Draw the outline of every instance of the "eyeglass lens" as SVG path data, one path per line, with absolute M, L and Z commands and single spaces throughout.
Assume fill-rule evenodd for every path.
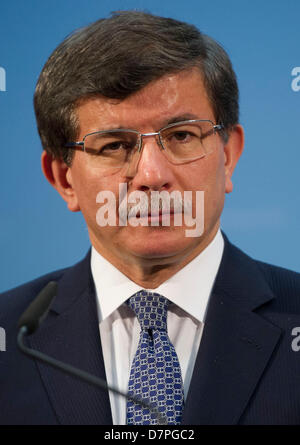
M 214 150 L 216 143 L 215 133 L 213 125 L 210 121 L 204 121 L 202 122 L 183 124 L 167 127 L 159 132 L 159 137 L 163 153 L 169 161 L 178 164 L 194 160 L 199 159 Z M 93 167 L 104 168 L 120 168 L 129 163 L 141 145 L 140 138 L 144 136 L 135 131 L 123 130 L 116 131 L 112 130 L 105 132 L 97 132 L 86 136 L 84 140 L 84 148 L 90 159 L 89 161 Z

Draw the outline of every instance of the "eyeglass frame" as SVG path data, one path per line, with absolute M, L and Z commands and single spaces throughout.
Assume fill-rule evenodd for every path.
M 106 133 L 129 132 L 134 133 L 138 136 L 139 146 L 137 152 L 140 152 L 143 145 L 143 137 L 158 136 L 160 145 L 163 150 L 167 150 L 164 146 L 163 141 L 161 136 L 161 132 L 167 129 L 172 128 L 179 125 L 187 124 L 191 124 L 199 122 L 210 122 L 212 125 L 212 130 L 214 135 L 225 128 L 223 124 L 214 124 L 212 120 L 206 119 L 194 119 L 190 120 L 186 120 L 172 123 L 162 128 L 157 132 L 141 133 L 137 130 L 121 128 L 117 129 L 103 130 L 96 131 L 89 133 L 84 136 L 82 141 L 72 142 L 66 143 L 64 147 L 70 149 L 78 147 L 82 147 L 83 152 L 90 154 L 85 150 L 85 141 L 86 137 L 96 134 Z

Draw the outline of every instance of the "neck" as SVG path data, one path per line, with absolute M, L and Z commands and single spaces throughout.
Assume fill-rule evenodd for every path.
M 131 280 L 143 288 L 148 289 L 155 289 L 184 267 L 204 250 L 211 242 L 214 238 L 219 228 L 218 224 L 209 233 L 205 233 L 205 236 L 201 237 L 201 241 L 192 249 L 187 249 L 179 254 L 172 255 L 156 258 L 145 258 L 131 254 L 122 252 L 118 249 L 114 252 L 110 245 L 108 250 L 90 234 L 92 244 L 96 251 Z

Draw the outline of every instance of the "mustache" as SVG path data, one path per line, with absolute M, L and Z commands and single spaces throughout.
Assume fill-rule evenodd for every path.
M 164 192 L 157 192 L 153 191 L 149 193 L 139 191 L 135 191 L 131 197 L 130 202 L 122 201 L 119 206 L 119 217 L 124 218 L 138 217 L 157 216 L 167 214 L 174 214 L 179 213 L 192 214 L 192 199 L 183 199 L 182 194 L 179 192 L 174 193 Z

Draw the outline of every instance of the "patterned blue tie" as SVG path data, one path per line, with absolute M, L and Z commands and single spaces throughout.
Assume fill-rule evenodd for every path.
M 169 425 L 180 424 L 184 400 L 183 395 L 183 386 L 180 366 L 176 352 L 167 334 L 167 310 L 169 301 L 159 294 L 145 291 L 139 291 L 130 298 L 127 303 L 135 313 L 141 326 L 140 341 L 131 368 L 128 389 L 129 394 L 144 399 L 149 402 L 166 418 Z M 152 425 L 158 423 L 157 415 L 149 410 L 128 400 L 127 405 L 127 425 Z

